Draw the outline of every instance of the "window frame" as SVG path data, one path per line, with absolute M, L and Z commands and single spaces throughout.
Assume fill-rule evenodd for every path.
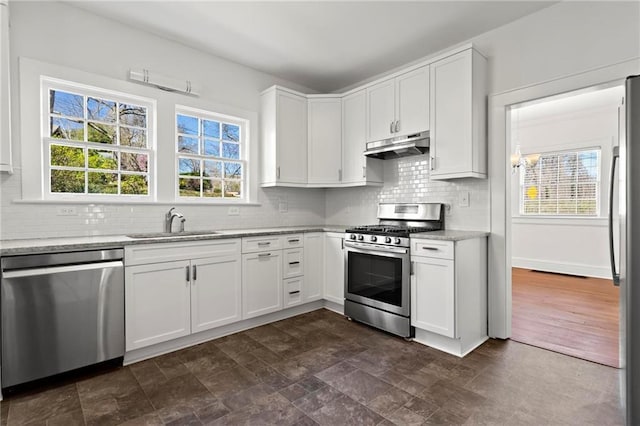
M 49 201 L 71 201 L 80 203 L 95 202 L 119 202 L 123 203 L 152 202 L 156 201 L 157 176 L 156 171 L 157 144 L 156 137 L 156 125 L 157 103 L 154 99 L 71 81 L 40 75 L 40 123 L 41 171 L 42 175 L 41 179 L 42 199 Z M 148 191 L 146 195 L 136 194 L 77 193 L 51 192 L 51 170 L 68 169 L 62 166 L 51 166 L 50 161 L 50 145 L 59 145 L 75 147 L 81 147 L 87 150 L 94 149 L 110 150 L 119 153 L 123 152 L 147 154 L 147 173 Z M 141 106 L 147 109 L 146 120 L 147 148 L 108 144 L 83 140 L 63 139 L 54 138 L 49 136 L 49 120 L 51 116 L 49 109 L 49 96 L 51 89 L 83 96 L 83 113 L 84 139 L 88 139 L 87 128 L 88 119 L 86 108 L 87 99 L 91 97 L 105 99 L 116 102 Z M 99 172 L 116 172 L 118 177 L 118 187 L 120 187 L 120 177 L 127 175 L 143 175 L 143 173 L 121 171 L 121 164 L 118 160 L 118 170 L 94 169 L 88 167 L 88 158 L 84 166 L 71 168 L 75 171 L 83 171 L 85 175 L 85 191 L 88 191 L 88 173 L 92 171 Z
M 174 197 L 177 202 L 191 204 L 247 204 L 251 202 L 252 197 L 250 173 L 250 169 L 253 165 L 250 153 L 250 131 L 251 121 L 245 118 L 184 105 L 176 104 L 174 118 Z M 223 163 L 227 161 L 241 164 L 242 170 L 242 177 L 239 181 L 241 186 L 241 196 L 236 198 L 228 197 L 204 197 L 202 189 L 199 197 L 180 196 L 180 157 L 196 159 L 200 161 L 219 161 Z M 240 159 L 232 159 L 207 155 L 202 153 L 196 154 L 179 152 L 179 136 L 196 137 L 200 146 L 206 137 L 201 132 L 201 125 L 197 135 L 186 135 L 178 132 L 178 114 L 197 118 L 199 122 L 206 120 L 235 125 L 240 128 L 240 138 L 238 142 L 240 153 Z M 222 190 L 224 193 L 224 175 L 220 180 L 222 184 Z M 201 175 L 198 179 L 202 182 L 205 178 Z M 220 143 L 224 142 L 221 134 Z
M 525 200 L 525 184 L 526 170 L 520 170 L 518 184 L 518 214 L 519 218 L 534 219 L 597 219 L 601 218 L 602 178 L 602 164 L 603 154 L 601 146 L 580 146 L 571 148 L 546 151 L 542 151 L 533 153 L 522 154 L 525 159 L 533 155 L 539 155 L 538 163 L 543 156 L 558 156 L 569 154 L 576 154 L 577 157 L 582 152 L 597 151 L 597 161 L 596 168 L 597 176 L 593 185 L 595 185 L 595 194 L 594 198 L 595 204 L 594 212 L 587 214 L 569 213 L 565 214 L 558 212 L 557 204 L 555 212 L 551 213 L 541 213 L 539 207 L 537 213 L 527 213 L 524 208 Z M 560 199 L 556 196 L 555 200 L 556 204 Z M 576 204 L 579 200 L 576 197 Z

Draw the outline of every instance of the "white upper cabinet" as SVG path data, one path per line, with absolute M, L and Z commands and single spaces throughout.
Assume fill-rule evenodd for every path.
M 341 97 L 337 96 L 333 97 L 317 97 L 309 96 L 308 105 L 308 184 L 322 186 L 340 184 L 342 176 L 342 157 L 341 153 L 342 141 L 342 106 Z
M 367 88 L 367 101 L 368 123 L 366 141 L 370 142 L 429 130 L 430 109 L 429 94 L 429 64 L 414 70 L 400 75 L 394 78 L 383 81 Z
M 275 86 L 262 93 L 261 100 L 261 134 L 262 186 L 306 186 L 307 182 L 307 99 L 305 95 L 279 87 Z
M 0 172 L 12 172 L 10 117 L 10 113 L 9 68 L 9 31 L 8 6 L 4 1 L 0 5 Z
M 342 102 L 342 183 L 346 186 L 373 184 L 382 185 L 383 181 L 382 164 L 381 160 L 365 157 L 367 123 L 366 118 L 366 90 L 362 90 L 343 97 Z
M 486 146 L 486 59 L 474 49 L 470 48 L 466 50 L 438 61 L 431 64 L 431 118 L 430 143 L 431 179 L 446 179 L 471 177 L 486 178 L 487 169 Z

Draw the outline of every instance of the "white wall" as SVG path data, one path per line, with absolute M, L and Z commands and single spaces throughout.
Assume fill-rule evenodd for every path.
M 524 108 L 512 115 L 512 153 L 519 143 L 523 154 L 599 147 L 601 151 L 601 166 L 599 208 L 598 217 L 584 218 L 561 218 L 521 216 L 519 212 L 519 174 L 512 175 L 511 182 L 512 240 L 512 265 L 516 267 L 572 274 L 609 278 L 609 264 L 607 216 L 608 186 L 612 147 L 618 142 L 618 108 L 625 90 L 621 86 L 614 89 L 579 95 L 557 101 L 552 101 Z
M 129 68 L 148 68 L 160 74 L 193 80 L 202 87 L 200 101 L 213 103 L 259 113 L 259 92 L 274 84 L 279 84 L 306 92 L 312 91 L 292 83 L 210 55 L 119 23 L 90 14 L 67 4 L 48 2 L 10 2 L 10 40 L 11 46 L 13 150 L 15 171 L 13 175 L 0 174 L 0 239 L 6 239 L 90 235 L 154 231 L 161 231 L 164 213 L 170 205 L 146 205 L 77 204 L 77 216 L 56 216 L 58 204 L 22 204 L 13 202 L 21 199 L 21 172 L 20 110 L 18 57 L 25 57 L 84 71 L 115 79 L 126 80 Z M 261 206 L 244 206 L 240 208 L 240 216 L 228 216 L 225 206 L 178 206 L 187 219 L 187 229 L 223 229 L 253 226 L 276 226 L 318 224 L 324 221 L 324 190 L 260 189 L 257 196 Z M 278 205 L 285 201 L 288 206 L 288 213 L 279 213 Z M 157 90 L 157 98 L 168 95 Z M 33 125 L 39 126 L 36 118 Z

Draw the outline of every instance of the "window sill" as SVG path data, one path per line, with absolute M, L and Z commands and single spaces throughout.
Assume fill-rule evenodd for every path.
M 553 226 L 582 226 L 605 227 L 608 225 L 608 219 L 605 217 L 589 217 L 567 216 L 554 216 L 544 217 L 538 216 L 534 217 L 516 216 L 512 216 L 512 224 L 544 225 Z
M 142 205 L 173 206 L 177 205 L 184 206 L 235 206 L 239 207 L 246 206 L 260 206 L 263 204 L 256 202 L 223 202 L 181 201 L 177 200 L 173 201 L 156 201 L 116 200 L 80 200 L 62 199 L 58 200 L 46 199 L 15 199 L 11 201 L 16 204 L 49 204 L 54 205 L 58 204 L 67 205 L 103 205 L 107 204 L 118 205 Z

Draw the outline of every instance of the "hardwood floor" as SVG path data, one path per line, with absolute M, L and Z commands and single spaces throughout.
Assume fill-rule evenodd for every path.
M 512 340 L 614 367 L 619 367 L 619 288 L 614 286 L 611 280 L 592 278 L 586 278 L 532 271 L 513 267 L 512 272 Z

